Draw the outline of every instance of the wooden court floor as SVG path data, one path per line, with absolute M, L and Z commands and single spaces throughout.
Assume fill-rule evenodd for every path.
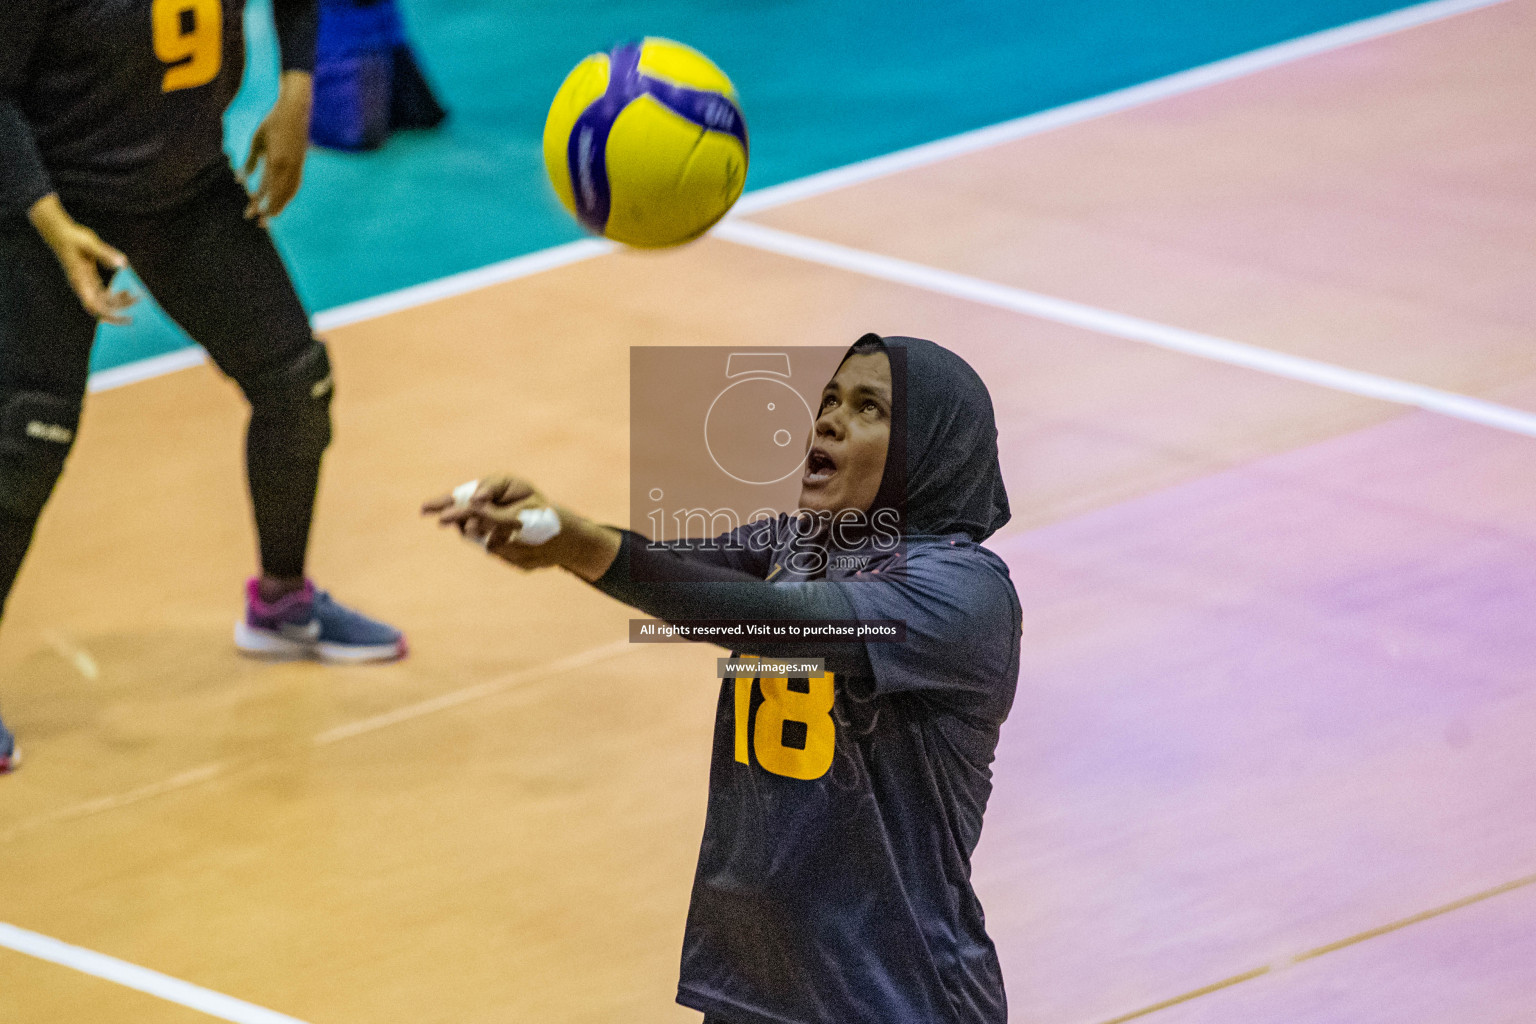
M 572 578 L 509 571 L 415 517 L 420 498 L 497 467 L 526 473 L 561 501 L 619 523 L 625 519 L 630 345 L 833 345 L 872 331 L 930 336 L 969 358 L 992 388 L 1015 520 L 992 544 L 1009 562 L 1026 611 L 1022 674 L 975 872 L 1018 1022 L 1501 1022 L 1536 1021 L 1536 504 L 1535 439 L 709 238 L 674 254 L 610 254 L 329 332 L 340 389 L 312 556 L 318 582 L 410 632 L 411 658 L 373 669 L 243 662 L 228 636 L 254 555 L 240 466 L 241 408 L 231 387 L 202 367 L 92 396 L 78 445 L 14 595 L 0 642 L 0 706 L 28 753 L 24 770 L 0 781 L 0 920 L 317 1024 L 697 1021 L 672 1001 L 687 891 L 700 832 L 715 689 L 711 649 L 625 644 L 626 611 Z M 1536 190 L 1532 190 L 1536 0 L 1515 0 L 1202 90 L 754 214 L 767 227 L 1536 413 Z M 0 947 L 0 1020 L 194 1022 L 205 1014 Z

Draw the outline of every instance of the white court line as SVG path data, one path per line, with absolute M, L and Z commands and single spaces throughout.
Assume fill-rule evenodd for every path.
M 743 221 L 734 221 L 718 226 L 714 232 L 721 239 L 770 252 L 1141 343 L 1361 396 L 1415 407 L 1505 431 L 1536 438 L 1536 414 L 1458 394 L 1262 348 L 1019 289 L 932 267 L 818 240 Z
M 605 254 L 619 248 L 615 243 L 599 239 L 584 239 L 330 309 L 316 314 L 311 319 L 315 330 L 323 331 L 413 308 Z M 88 387 L 90 393 L 104 391 L 200 365 L 208 360 L 201 347 L 192 346 L 165 354 L 91 374 Z
M 108 390 L 197 366 L 207 361 L 207 354 L 201 347 L 192 346 L 164 354 L 90 374 L 88 389 L 92 393 Z
M 379 317 L 571 264 L 615 251 L 620 246 L 610 241 L 594 238 L 576 241 L 367 299 L 323 311 L 312 317 L 315 327 L 322 331 Z
M 732 216 L 747 215 L 856 184 L 1219 84 L 1333 50 L 1501 3 L 1508 0 L 1434 0 L 1228 58 L 1134 86 L 748 193 L 737 203 Z M 602 239 L 584 239 L 316 313 L 312 320 L 317 330 L 324 330 L 368 320 L 603 255 L 619 247 Z M 92 374 L 90 391 L 102 391 L 198 365 L 206 360 L 201 349 L 191 348 Z
M 39 959 L 76 970 L 236 1024 L 306 1024 L 296 1018 L 221 994 L 137 965 L 4 923 L 0 921 L 0 946 Z
M 41 634 L 41 639 L 64 660 L 69 663 L 88 681 L 96 681 L 100 675 L 99 665 L 87 649 L 64 633 L 54 629 L 44 629 Z

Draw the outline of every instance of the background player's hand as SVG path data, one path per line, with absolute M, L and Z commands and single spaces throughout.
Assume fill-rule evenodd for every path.
M 136 296 L 124 290 L 111 291 L 103 277 L 103 268 L 113 271 L 125 269 L 129 263 L 123 254 L 100 239 L 93 230 L 73 220 L 63 207 L 56 194 L 50 194 L 33 205 L 28 212 L 29 219 L 39 234 L 54 252 L 72 288 L 86 311 L 98 320 L 119 325 L 130 323 L 130 318 L 122 312 L 136 301 Z
M 253 175 L 260 171 L 259 183 L 251 193 L 245 216 L 259 219 L 263 225 L 283 210 L 299 190 L 307 151 L 312 99 L 312 77 L 306 72 L 286 71 L 282 77 L 278 100 L 255 132 L 241 178 L 248 186 Z

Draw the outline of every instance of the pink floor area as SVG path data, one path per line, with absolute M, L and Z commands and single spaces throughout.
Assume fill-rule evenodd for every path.
M 1010 565 L 1026 613 L 1019 693 L 996 765 L 996 791 L 976 864 L 977 883 L 1006 966 L 1013 1020 L 1092 1024 L 1128 1013 L 1536 873 L 1536 685 L 1536 450 L 1527 439 L 1416 413 L 1382 425 L 1258 461 L 996 543 Z M 1536 905 L 1523 889 L 1337 951 L 1242 984 L 1147 1017 L 1181 1021 L 1527 1021 L 1536 984 Z M 1360 985 L 1375 995 L 1357 1002 L 1322 999 L 1330 985 Z M 1481 966 L 1465 978 L 1455 957 Z M 1436 973 L 1464 980 L 1435 985 Z

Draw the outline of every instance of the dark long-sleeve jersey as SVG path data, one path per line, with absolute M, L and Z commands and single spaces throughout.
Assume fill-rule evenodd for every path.
M 775 525 L 763 520 L 704 548 L 668 549 L 626 532 L 614 565 L 594 584 L 604 592 L 664 620 L 872 618 L 906 623 L 906 642 L 831 645 L 747 643 L 745 653 L 773 657 L 826 656 L 827 673 L 814 679 L 726 678 L 719 693 L 707 815 L 682 951 L 679 1002 L 739 1024 L 1003 1024 L 1007 1016 L 1001 969 L 970 882 L 970 863 L 991 789 L 990 765 L 1018 676 L 1021 611 L 1005 565 L 963 533 L 906 540 L 904 552 L 881 561 L 878 573 L 829 568 L 820 579 L 797 578 L 786 550 L 752 540 Z
M 238 89 L 244 69 L 243 0 L 5 0 L 0 5 L 0 215 L 15 215 L 55 191 L 67 206 L 149 214 L 189 200 L 224 162 L 222 114 Z M 284 70 L 313 70 L 319 0 L 274 0 L 273 7 Z

